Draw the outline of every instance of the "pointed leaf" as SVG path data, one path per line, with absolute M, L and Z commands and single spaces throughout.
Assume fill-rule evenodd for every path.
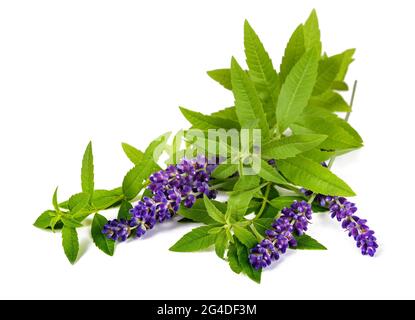
M 265 159 L 284 159 L 294 157 L 299 154 L 309 150 L 318 146 L 328 137 L 326 135 L 310 134 L 306 135 L 295 135 L 284 138 L 270 142 L 264 145 L 262 149 L 262 157 Z
M 242 69 L 234 58 L 232 58 L 231 68 L 231 72 L 233 92 L 235 99 L 235 104 L 237 116 L 242 128 L 251 129 L 255 128 L 260 129 L 263 137 L 268 139 L 269 133 L 269 127 L 263 107 L 255 88 L 248 76 Z
M 226 119 L 219 117 L 212 116 L 189 110 L 183 107 L 179 107 L 181 112 L 187 120 L 191 123 L 194 128 L 203 130 L 216 129 L 220 129 L 222 128 L 227 129 L 231 129 L 235 128 L 239 130 L 240 126 L 238 122 L 234 120 Z
M 281 89 L 276 110 L 277 117 L 277 121 L 280 133 L 283 133 L 299 116 L 307 105 L 314 86 L 317 74 L 318 59 L 319 58 L 315 50 L 311 50 L 306 53 L 303 56 L 299 61 L 292 69 Z
M 239 262 L 236 245 L 234 244 L 230 244 L 229 247 L 227 255 L 227 257 L 231 270 L 237 274 L 239 274 L 242 272 L 242 268 Z
M 259 176 L 267 181 L 272 182 L 278 184 L 286 184 L 287 182 L 285 178 L 277 171 L 277 169 L 268 164 L 265 160 L 261 160 L 261 167 L 260 171 Z
M 73 264 L 76 260 L 78 255 L 79 249 L 79 242 L 77 232 L 75 228 L 67 227 L 69 226 L 64 226 L 62 230 L 62 245 L 64 249 L 65 254 L 70 262 Z
M 322 51 L 322 46 L 320 38 L 320 33 L 319 24 L 316 12 L 314 9 L 311 13 L 304 25 L 304 38 L 306 50 L 313 49 L 314 47 L 317 51 L 318 56 L 320 56 Z
M 178 215 L 182 216 L 191 220 L 195 222 L 200 222 L 208 225 L 217 224 L 217 222 L 210 217 L 207 213 L 207 210 L 205 206 L 204 201 L 203 199 L 198 199 L 192 208 L 187 208 L 183 206 L 181 206 L 178 212 Z M 211 202 L 213 202 L 215 206 L 221 210 L 226 211 L 226 204 L 212 200 Z
M 322 94 L 331 88 L 338 74 L 340 69 L 340 65 L 341 61 L 335 57 L 323 57 L 319 63 L 318 69 L 318 73 L 316 81 L 312 95 L 315 96 Z
M 56 188 L 53 195 L 52 200 L 52 204 L 56 212 L 60 212 L 57 196 L 58 196 L 58 187 L 56 187 Z
M 231 164 L 223 163 L 225 164 L 221 164 L 213 171 L 212 176 L 213 178 L 218 179 L 225 179 L 235 174 L 238 170 L 238 166 L 235 164 Z
M 217 226 L 204 226 L 195 229 L 183 236 L 175 245 L 170 248 L 170 251 L 179 252 L 193 252 L 208 248 L 214 244 L 216 240 L 217 234 L 210 234 L 208 231 Z
M 207 72 L 207 73 L 211 78 L 219 83 L 225 88 L 229 90 L 232 90 L 231 76 L 230 69 L 215 69 L 217 70 L 212 70 Z
M 316 240 L 309 236 L 305 234 L 304 235 L 295 237 L 297 241 L 297 245 L 296 247 L 292 247 L 292 249 L 303 250 L 327 250 L 327 248 Z
M 225 224 L 225 220 L 224 215 L 220 210 L 215 207 L 215 206 L 207 196 L 205 194 L 204 199 L 205 207 L 206 207 L 208 215 L 214 220 L 221 224 Z
M 281 63 L 280 70 L 280 79 L 281 83 L 284 83 L 286 78 L 292 69 L 301 58 L 305 52 L 304 35 L 303 25 L 301 23 L 296 29 L 289 40 L 284 53 L 284 56 Z
M 259 186 L 260 182 L 260 177 L 258 176 L 241 176 L 238 181 L 235 185 L 234 187 L 234 191 L 244 191 L 253 189 Z
M 263 104 L 264 111 L 266 114 L 270 126 L 274 126 L 275 122 L 275 109 L 279 84 L 279 80 L 278 75 L 274 68 L 271 60 L 258 36 L 248 22 L 249 21 L 245 21 L 244 30 L 244 42 L 246 58 L 246 61 L 249 68 L 249 75 L 254 84 Z
M 113 256 L 115 247 L 115 241 L 112 240 L 107 238 L 102 232 L 104 227 L 107 223 L 107 219 L 103 216 L 97 213 L 94 217 L 91 228 L 91 235 L 96 246 L 102 251 L 108 255 Z
M 131 214 L 130 212 L 133 207 L 130 202 L 124 200 L 121 204 L 118 212 L 117 219 L 121 219 L 128 220 L 131 218 Z
M 327 111 L 334 112 L 350 112 L 351 110 L 348 104 L 341 95 L 333 91 L 328 91 L 318 96 L 311 97 L 309 101 L 308 107 L 312 108 L 315 107 L 326 109 Z
M 122 143 L 122 147 L 126 155 L 130 160 L 133 164 L 137 165 L 143 160 L 144 154 L 143 152 L 132 146 L 126 143 Z
M 249 262 L 249 252 L 250 248 L 245 247 L 241 242 L 236 239 L 235 238 L 235 242 L 237 250 L 238 260 L 243 272 L 252 280 L 258 283 L 262 282 L 261 281 L 261 276 L 262 270 L 255 270 Z
M 82 191 L 91 195 L 93 195 L 92 194 L 94 190 L 94 165 L 93 160 L 92 143 L 90 142 L 87 147 L 84 154 L 83 158 L 82 163 L 81 177 Z
M 348 185 L 329 170 L 314 162 L 301 156 L 279 161 L 278 164 L 280 169 L 285 176 L 294 183 L 299 186 L 301 186 L 316 193 L 335 196 L 354 196 L 355 194 L 351 188 Z
M 257 243 L 258 242 L 255 236 L 252 232 L 245 228 L 237 225 L 233 225 L 233 230 L 235 234 L 235 235 L 241 243 L 243 243 L 246 247 L 250 248 L 254 247 Z
M 44 212 L 37 218 L 33 225 L 41 229 L 46 229 L 50 227 L 51 221 L 54 216 L 56 216 L 56 212 L 54 211 L 49 210 Z
M 222 259 L 224 258 L 225 253 L 228 246 L 229 241 L 225 230 L 221 229 L 223 230 L 221 232 L 217 234 L 217 236 L 215 244 L 215 251 L 218 257 Z

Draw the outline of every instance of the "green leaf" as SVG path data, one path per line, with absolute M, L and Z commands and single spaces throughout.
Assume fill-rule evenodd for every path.
M 237 121 L 214 116 L 209 115 L 205 115 L 199 112 L 192 111 L 183 107 L 179 107 L 180 110 L 185 118 L 191 123 L 193 127 L 201 130 L 218 129 L 224 128 L 225 129 L 231 129 L 235 128 L 238 129 L 241 127 Z
M 320 57 L 322 49 L 322 46 L 320 38 L 320 33 L 319 24 L 316 12 L 314 9 L 311 13 L 304 25 L 304 41 L 306 49 L 307 50 L 315 48 L 317 51 L 317 53 Z
M 242 272 L 242 268 L 239 262 L 236 245 L 235 245 L 231 243 L 229 246 L 228 252 L 227 253 L 227 257 L 231 270 L 237 274 L 239 274 Z
M 83 226 L 79 221 L 68 215 L 64 215 L 66 216 L 62 216 L 61 219 L 64 225 L 64 226 L 72 228 L 78 228 Z
M 255 246 L 258 242 L 255 236 L 252 232 L 245 228 L 237 225 L 233 225 L 233 230 L 235 235 L 241 243 L 243 243 L 246 247 L 251 248 Z
M 211 114 L 212 116 L 221 118 L 225 119 L 229 119 L 233 120 L 237 119 L 236 109 L 233 105 L 232 107 L 228 107 L 220 110 Z
M 325 109 L 331 112 L 350 112 L 351 108 L 350 107 L 341 95 L 333 91 L 328 91 L 323 94 L 318 96 L 311 97 L 307 108 L 311 108 L 316 107 Z
M 133 207 L 130 202 L 124 200 L 121 204 L 121 205 L 119 209 L 117 218 L 119 219 L 123 219 L 128 220 L 131 218 L 131 214 L 130 211 Z
M 262 235 L 265 235 L 265 231 L 271 229 L 272 222 L 276 220 L 273 218 L 261 218 L 253 221 L 254 226 L 258 232 Z M 276 217 L 277 213 L 277 211 L 275 214 Z
M 297 241 L 297 245 L 296 247 L 292 247 L 291 249 L 304 250 L 327 250 L 327 248 L 316 240 L 309 236 L 305 234 L 304 235 L 295 237 Z
M 291 70 L 301 58 L 305 52 L 304 35 L 303 25 L 301 23 L 296 29 L 292 35 L 286 47 L 282 61 L 280 67 L 280 80 L 283 84 Z
M 124 198 L 123 194 L 121 189 L 115 189 L 113 190 L 95 190 L 92 200 L 92 205 L 96 211 L 101 210 L 103 210 L 109 208 Z
M 218 165 L 212 174 L 212 177 L 216 179 L 225 179 L 235 174 L 238 170 L 238 166 L 235 164 L 230 164 L 224 163 L 219 165 Z
M 36 220 L 33 225 L 36 227 L 43 229 L 46 229 L 50 227 L 51 221 L 54 216 L 56 216 L 56 212 L 54 211 L 49 210 L 44 212 L 36 219 Z
M 262 270 L 255 270 L 249 262 L 249 252 L 250 248 L 245 247 L 242 243 L 235 239 L 235 242 L 237 250 L 238 259 L 239 265 L 240 265 L 243 272 L 252 280 L 258 283 L 262 282 L 261 281 L 261 276 Z
M 87 147 L 84 154 L 83 158 L 82 163 L 81 177 L 82 191 L 91 195 L 93 195 L 92 194 L 94 190 L 94 167 L 93 160 L 92 143 L 90 142 Z
M 214 220 L 221 224 L 225 224 L 225 218 L 223 213 L 218 209 L 216 207 L 206 195 L 204 197 L 205 208 L 206 207 L 208 215 Z
M 262 149 L 262 157 L 265 159 L 284 159 L 294 157 L 299 154 L 309 150 L 318 146 L 328 137 L 325 135 L 309 134 L 307 135 L 294 135 L 270 142 L 264 145 Z
M 217 222 L 210 217 L 207 213 L 207 209 L 206 208 L 203 200 L 202 199 L 198 199 L 192 208 L 187 208 L 183 206 L 181 206 L 178 212 L 178 215 L 182 216 L 195 222 L 200 222 L 208 225 L 217 224 Z M 216 207 L 220 208 L 222 210 L 226 210 L 226 205 L 222 203 L 215 201 L 213 201 Z
M 107 238 L 102 232 L 102 231 L 104 227 L 107 222 L 107 219 L 103 216 L 97 213 L 96 213 L 92 222 L 91 231 L 91 235 L 93 240 L 95 244 L 99 249 L 105 253 L 110 256 L 113 256 L 115 247 L 115 241 L 112 240 Z
M 302 153 L 302 157 L 303 156 L 314 161 L 318 163 L 324 162 L 332 158 L 335 154 L 335 152 L 322 150 L 316 148 L 308 151 L 304 153 Z
M 195 229 L 183 236 L 175 245 L 170 248 L 170 251 L 179 252 L 193 252 L 205 249 L 215 244 L 216 239 L 217 235 L 215 234 L 209 234 L 209 230 L 218 226 L 204 226 Z
M 346 85 L 348 84 L 342 81 L 337 81 L 336 79 L 333 83 L 332 88 L 333 90 L 344 91 L 348 91 L 349 89 L 348 85 Z
M 242 220 L 244 216 L 247 212 L 247 210 L 254 195 L 256 193 L 261 189 L 259 187 L 257 188 L 245 191 L 239 191 L 231 193 L 229 197 L 228 202 L 227 210 L 225 216 L 225 221 L 238 221 Z
M 128 200 L 134 199 L 142 189 L 144 186 L 144 180 L 148 178 L 153 172 L 159 169 L 159 167 L 154 160 L 155 153 L 159 147 L 166 143 L 167 135 L 163 135 L 152 141 L 146 150 L 144 154 L 143 159 L 141 162 L 128 172 L 123 181 L 122 187 L 124 194 Z
M 225 88 L 229 90 L 232 90 L 231 76 L 230 69 L 215 69 L 217 70 L 212 70 L 207 72 L 207 73 L 211 78 L 219 83 Z
M 72 215 L 76 214 L 84 209 L 88 206 L 90 199 L 90 194 L 86 193 L 80 193 L 73 196 L 69 199 L 69 209 Z
M 217 236 L 215 244 L 215 251 L 218 257 L 222 259 L 223 259 L 229 242 L 226 231 L 224 230 L 221 231 L 221 232 L 217 234 Z
M 134 165 L 138 165 L 143 159 L 144 155 L 144 153 L 136 148 L 126 143 L 122 143 L 122 147 L 124 151 L 124 152 L 129 159 Z
M 283 174 L 291 181 L 297 185 L 309 189 L 316 193 L 326 194 L 334 196 L 354 196 L 355 194 L 351 188 L 342 180 L 326 168 L 322 167 L 321 165 L 301 156 L 279 161 L 278 165 Z
M 340 61 L 334 57 L 323 57 L 320 61 L 318 67 L 318 74 L 312 95 L 317 96 L 325 92 L 331 88 L 336 78 L 340 68 Z
M 62 230 L 62 245 L 64 249 L 65 254 L 70 262 L 73 264 L 76 260 L 78 255 L 79 249 L 79 242 L 77 232 L 75 228 L 64 226 Z
M 253 189 L 259 186 L 260 182 L 260 177 L 258 176 L 240 176 L 240 177 L 236 184 L 235 185 L 233 190 L 236 191 L 244 191 Z
M 302 58 L 298 62 L 292 69 L 282 87 L 280 93 L 276 110 L 277 120 L 279 130 L 281 134 L 297 119 L 307 105 L 314 86 L 317 74 L 318 61 L 319 57 L 317 54 L 316 50 L 313 49 L 304 54 Z
M 270 203 L 271 206 L 279 211 L 280 211 L 284 208 L 288 208 L 294 201 L 301 201 L 305 199 L 303 197 L 293 196 L 282 196 L 271 200 Z
M 271 60 L 258 36 L 249 23 L 245 19 L 244 30 L 244 42 L 246 58 L 246 61 L 249 68 L 249 75 L 254 84 L 257 91 L 263 103 L 263 107 L 266 114 L 270 126 L 274 126 L 275 122 L 275 109 L 279 84 L 279 80 L 278 75 L 274 68 Z
M 273 182 L 279 184 L 286 184 L 287 182 L 285 178 L 273 167 L 266 162 L 267 161 L 262 160 L 261 163 L 261 167 L 259 175 L 262 178 L 269 182 Z
M 269 137 L 269 127 L 263 107 L 259 97 L 253 84 L 246 73 L 242 69 L 234 58 L 232 58 L 231 68 L 231 72 L 233 92 L 235 99 L 235 104 L 237 116 L 242 128 L 251 129 L 261 129 L 262 135 L 265 139 Z
M 56 212 L 60 212 L 57 196 L 58 196 L 58 187 L 56 187 L 56 188 L 53 195 L 52 200 L 52 204 Z
M 352 62 L 354 61 L 353 56 L 355 52 L 355 49 L 349 49 L 339 54 L 332 57 L 340 60 L 340 67 L 337 76 L 335 80 L 339 82 L 345 81 L 344 80 L 346 75 L 349 67 Z

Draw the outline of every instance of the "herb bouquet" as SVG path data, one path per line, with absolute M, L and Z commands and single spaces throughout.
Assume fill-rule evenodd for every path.
M 378 246 L 374 234 L 367 225 L 366 221 L 356 216 L 357 207 L 344 197 L 355 196 L 353 190 L 330 170 L 335 158 L 362 147 L 362 139 L 348 122 L 352 106 L 356 83 L 353 88 L 351 103 L 347 103 L 339 92 L 350 89 L 344 80 L 354 53 L 353 48 L 331 57 L 322 52 L 317 16 L 314 10 L 305 23 L 297 27 L 288 42 L 278 73 L 257 35 L 247 21 L 244 27 L 244 44 L 248 69 L 244 70 L 233 57 L 229 69 L 219 69 L 208 72 L 209 76 L 233 93 L 236 105 L 208 115 L 180 107 L 182 113 L 192 126 L 189 130 L 179 131 L 170 142 L 168 133 L 155 140 L 143 152 L 127 144 L 121 145 L 134 166 L 125 176 L 121 187 L 110 190 L 95 189 L 92 144 L 87 146 L 82 162 L 81 178 L 82 192 L 74 195 L 67 201 L 59 202 L 57 188 L 53 196 L 53 209 L 41 214 L 34 225 L 42 229 L 61 230 L 64 251 L 71 264 L 77 260 L 79 248 L 77 231 L 92 214 L 91 235 L 96 246 L 108 255 L 113 255 L 116 243 L 132 238 L 140 238 L 159 224 L 174 218 L 179 222 L 195 222 L 203 224 L 182 237 L 170 250 L 177 252 L 191 252 L 213 247 L 218 257 L 227 262 L 234 272 L 243 273 L 256 282 L 260 282 L 261 271 L 282 256 L 288 249 L 325 250 L 324 246 L 306 234 L 315 212 L 329 212 L 355 241 L 362 254 L 373 256 Z M 117 218 L 109 221 L 98 212 L 119 207 Z M 159 158 L 168 153 L 167 168 L 161 169 Z

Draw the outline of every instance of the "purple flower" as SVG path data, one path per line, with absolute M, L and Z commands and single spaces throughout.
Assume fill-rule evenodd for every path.
M 142 237 L 149 230 L 153 228 L 157 222 L 161 223 L 172 218 L 178 211 L 182 202 L 185 207 L 191 208 L 198 198 L 202 198 L 204 194 L 213 199 L 216 195 L 215 190 L 210 190 L 209 185 L 210 176 L 216 166 L 207 162 L 206 158 L 199 157 L 195 160 L 184 159 L 177 165 L 170 165 L 166 169 L 154 173 L 149 177 L 150 183 L 148 188 L 152 193 L 152 197 L 143 197 L 130 212 L 133 217 L 128 221 L 121 221 L 113 220 L 108 222 L 104 227 L 103 232 L 108 238 L 120 241 L 124 241 L 131 235 L 133 230 L 136 237 Z
M 250 250 L 249 261 L 253 267 L 258 270 L 267 267 L 274 261 L 278 260 L 281 254 L 285 253 L 289 247 L 297 247 L 297 242 L 293 234 L 301 235 L 307 230 L 308 224 L 312 217 L 311 205 L 304 201 L 294 201 L 289 208 L 284 208 L 280 217 L 273 222 L 272 229 L 270 229 L 265 232 L 266 238 Z
M 361 219 L 355 215 L 357 208 L 355 204 L 342 197 L 337 197 L 318 195 L 315 200 L 322 206 L 329 209 L 332 218 L 336 218 L 341 224 L 343 229 L 347 230 L 349 237 L 353 237 L 357 243 L 357 247 L 360 248 L 362 254 L 365 255 L 374 256 L 378 247 L 377 240 L 374 234 L 376 233 L 367 226 L 367 220 Z

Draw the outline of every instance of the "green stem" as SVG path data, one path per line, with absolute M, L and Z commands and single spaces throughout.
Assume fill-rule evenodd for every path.
M 266 207 L 268 200 L 269 195 L 271 190 L 272 185 L 273 184 L 269 183 L 266 188 L 266 189 L 262 205 L 259 212 L 258 213 L 254 219 L 254 220 L 259 219 L 262 215 Z

